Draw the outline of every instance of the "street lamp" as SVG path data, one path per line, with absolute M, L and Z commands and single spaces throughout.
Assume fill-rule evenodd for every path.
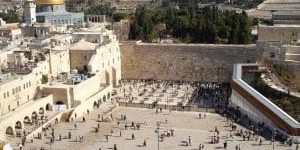
M 274 145 L 275 141 L 275 133 L 276 135 L 275 130 L 274 128 L 272 134 L 272 140 L 271 138 L 273 145 L 273 150 L 275 150 L 275 143 Z

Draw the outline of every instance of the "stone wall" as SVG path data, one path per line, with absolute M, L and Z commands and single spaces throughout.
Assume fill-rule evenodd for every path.
M 207 82 L 229 82 L 232 74 L 233 64 L 239 63 L 254 62 L 256 61 L 255 54 L 255 45 L 225 45 L 203 44 L 151 44 L 131 42 L 124 42 L 121 47 L 122 71 L 122 79 L 145 79 L 168 80 L 200 81 Z
M 297 41 L 300 35 L 300 28 L 299 26 L 291 25 L 276 25 L 272 26 L 264 25 L 259 25 L 258 28 L 258 41 L 267 41 L 269 42 L 280 41 L 285 44 L 291 43 L 293 41 Z

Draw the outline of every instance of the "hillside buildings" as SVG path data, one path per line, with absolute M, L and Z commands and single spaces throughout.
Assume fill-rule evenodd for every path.
M 24 18 L 28 25 L 24 24 L 6 24 L 1 20 L 0 37 L 0 127 L 0 141 L 9 141 L 9 139 L 18 136 L 25 131 L 28 137 L 32 136 L 44 126 L 48 122 L 71 118 L 73 116 L 81 116 L 85 114 L 94 107 L 98 107 L 104 101 L 109 100 L 114 88 L 119 86 L 121 77 L 121 64 L 119 43 L 114 33 L 101 24 L 89 25 L 88 28 L 79 28 L 76 26 L 69 28 L 60 25 L 75 25 L 79 23 L 83 25 L 83 13 L 75 14 L 65 13 L 63 1 L 37 1 L 37 11 L 32 11 L 35 6 L 35 2 L 29 0 L 25 2 Z M 52 20 L 57 17 L 61 20 Z

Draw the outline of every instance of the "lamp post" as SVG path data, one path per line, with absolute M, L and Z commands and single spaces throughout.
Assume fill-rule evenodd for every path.
M 161 123 L 157 122 L 157 128 L 158 138 L 157 136 L 158 140 L 158 150 L 160 149 L 159 143 L 160 141 L 159 140 L 160 136 L 159 135 L 160 124 Z
M 275 136 L 276 132 L 275 134 L 275 129 L 273 129 L 272 136 L 272 138 L 273 150 L 275 150 Z

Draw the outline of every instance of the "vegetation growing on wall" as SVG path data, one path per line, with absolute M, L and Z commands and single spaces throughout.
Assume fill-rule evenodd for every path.
M 47 84 L 48 82 L 48 77 L 46 75 L 42 75 L 41 83 L 43 84 Z
M 269 99 L 275 104 L 286 112 L 291 116 L 298 121 L 300 121 L 300 98 L 295 97 L 274 89 L 270 87 L 264 82 L 260 76 L 260 74 L 257 74 L 255 78 L 250 84 L 255 89 Z

